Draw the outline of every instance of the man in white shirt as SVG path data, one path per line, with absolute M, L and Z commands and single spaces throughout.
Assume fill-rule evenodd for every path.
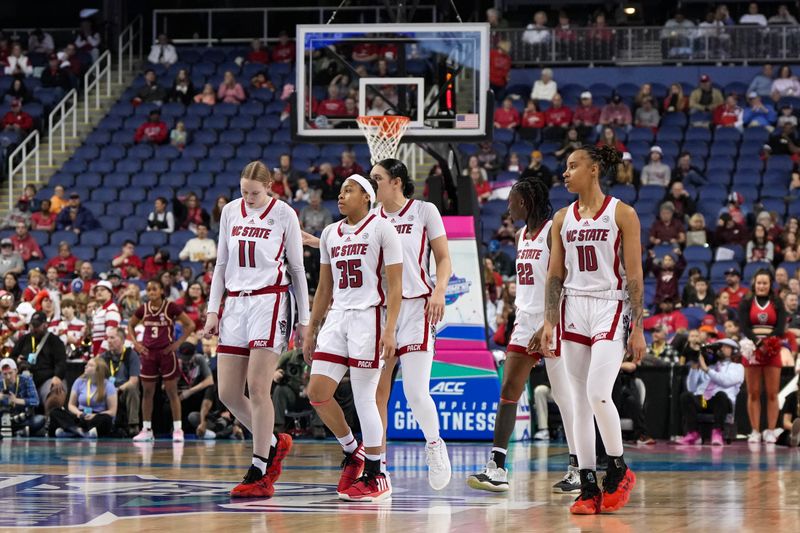
M 177 62 L 178 58 L 175 47 L 170 43 L 166 35 L 162 33 L 158 37 L 157 42 L 152 46 L 150 54 L 148 56 L 148 62 L 155 64 L 160 64 L 168 67 Z
M 744 380 L 744 366 L 729 359 L 739 348 L 738 343 L 731 339 L 722 339 L 712 346 L 717 358 L 716 362 L 708 366 L 703 355 L 699 355 L 697 363 L 691 363 L 692 367 L 687 378 L 687 391 L 681 395 L 681 406 L 687 432 L 678 442 L 683 445 L 691 445 L 700 440 L 697 418 L 698 413 L 712 413 L 714 417 L 711 441 L 712 445 L 724 445 L 723 429 L 727 415 L 734 412 L 736 397 Z
M 532 45 L 540 45 L 549 43 L 551 38 L 551 31 L 547 26 L 547 14 L 543 11 L 539 11 L 534 14 L 533 24 L 528 25 L 522 37 L 523 42 Z
M 183 261 L 188 260 L 195 262 L 201 262 L 216 259 L 216 254 L 217 248 L 213 239 L 208 238 L 208 228 L 203 224 L 197 225 L 197 236 L 189 240 L 179 254 L 179 258 Z
M 747 24 L 763 26 L 767 26 L 767 19 L 764 15 L 759 13 L 759 8 L 757 2 L 750 2 L 748 9 L 748 13 L 742 16 L 739 21 L 739 24 L 745 25 Z
M 530 98 L 534 100 L 541 100 L 552 101 L 553 98 L 557 91 L 557 82 L 553 78 L 553 71 L 549 68 L 544 68 L 541 72 L 541 78 L 535 82 L 531 93 Z

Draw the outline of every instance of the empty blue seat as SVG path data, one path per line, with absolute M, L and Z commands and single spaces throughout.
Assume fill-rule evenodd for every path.
M 183 116 L 186 112 L 186 108 L 182 103 L 178 102 L 171 102 L 163 104 L 161 108 L 161 112 L 163 117 L 179 117 Z
M 218 141 L 218 137 L 217 133 L 213 131 L 204 130 L 200 130 L 192 133 L 192 142 L 198 144 L 206 145 L 210 145 L 214 144 Z
M 142 161 L 137 159 L 124 159 L 117 162 L 115 170 L 118 172 L 123 172 L 127 173 L 132 174 L 136 173 L 142 170 Z
M 697 262 L 710 263 L 713 258 L 711 248 L 706 246 L 687 246 L 684 251 L 684 256 L 687 262 Z
M 106 204 L 102 202 L 93 201 L 83 202 L 83 206 L 88 210 L 96 217 L 104 215 L 106 211 Z
M 186 111 L 187 115 L 192 115 L 204 117 L 209 117 L 212 113 L 213 107 L 205 104 L 198 103 L 194 103 L 189 105 Z
M 127 241 L 131 241 L 136 242 L 137 236 L 135 232 L 128 230 L 121 230 L 113 232 L 109 236 L 108 245 L 115 248 L 120 247 Z
M 78 236 L 74 232 L 61 230 L 63 231 L 56 231 L 51 235 L 50 242 L 51 242 L 57 245 L 61 243 L 61 242 L 65 242 L 71 246 L 77 245 L 78 241 Z
M 636 189 L 631 185 L 615 185 L 609 188 L 609 194 L 617 198 L 623 202 L 629 205 L 633 205 L 635 201 L 637 196 Z
M 219 144 L 212 147 L 209 151 L 209 158 L 226 160 L 232 158 L 235 154 L 235 149 L 233 145 L 227 144 Z
M 128 149 L 128 157 L 141 160 L 153 158 L 154 151 L 152 146 L 147 144 L 141 144 Z
M 116 143 L 114 144 L 130 145 L 134 144 L 134 133 L 136 133 L 133 130 L 129 131 L 113 131 L 111 138 L 111 142 Z
M 105 186 L 92 191 L 90 196 L 90 200 L 94 202 L 99 202 L 108 203 L 116 201 L 118 197 L 117 189 L 112 188 Z
M 98 158 L 100 154 L 100 150 L 98 146 L 94 145 L 83 145 L 77 150 L 75 152 L 73 156 L 75 159 L 88 161 L 93 160 Z
M 230 118 L 229 127 L 235 130 L 242 130 L 247 131 L 253 128 L 255 123 L 254 117 L 250 116 L 238 116 Z
M 167 160 L 171 160 L 176 159 L 181 156 L 181 151 L 174 146 L 168 145 L 161 146 L 157 146 L 155 149 L 154 156 L 156 159 Z
M 122 173 L 114 172 L 116 173 L 107 174 L 104 178 L 103 183 L 104 187 L 107 187 L 113 189 L 122 189 L 127 188 L 130 183 L 130 175 L 126 173 Z
M 224 160 L 218 159 L 206 159 L 199 162 L 197 169 L 202 172 L 221 172 L 225 169 L 225 165 Z
M 87 172 L 78 175 L 75 182 L 75 187 L 83 189 L 92 189 L 100 187 L 102 180 L 101 175 L 97 173 L 93 173 Z
M 671 112 L 667 113 L 663 116 L 660 124 L 662 128 L 666 126 L 673 127 L 685 128 L 688 122 L 687 118 L 685 114 L 680 112 Z
M 74 255 L 82 260 L 89 261 L 94 261 L 97 249 L 97 248 L 93 246 L 75 246 L 72 250 L 73 255 Z
M 111 138 L 111 133 L 108 131 L 98 130 L 100 129 L 94 131 L 85 139 L 84 144 L 87 145 L 97 145 L 102 146 L 106 145 L 110 142 Z
M 205 189 L 211 187 L 214 180 L 213 175 L 209 172 L 196 172 L 198 173 L 193 173 L 187 176 L 186 187 L 193 189 Z
M 167 234 L 159 231 L 149 231 L 144 233 L 139 236 L 138 244 L 144 247 L 148 246 L 153 247 L 159 247 L 164 246 L 167 242 Z
M 785 216 L 786 210 L 786 204 L 783 198 L 778 198 L 764 197 L 764 189 L 762 189 L 762 194 L 761 202 L 764 209 L 770 212 L 776 212 L 781 219 Z
M 722 127 L 716 129 L 714 133 L 714 141 L 732 141 L 738 143 L 741 139 L 741 134 L 738 129 L 734 128 L 726 127 Z
M 784 155 L 772 155 L 767 161 L 766 168 L 766 172 L 774 170 L 777 171 L 781 171 L 789 173 L 791 172 L 794 164 L 790 156 Z
M 115 257 L 119 254 L 119 251 L 113 248 L 103 247 L 98 249 L 95 258 L 96 263 L 92 263 L 95 265 L 96 271 L 102 272 L 110 268 L 111 263 Z
M 81 246 L 98 247 L 105 246 L 108 241 L 107 227 L 102 229 L 86 231 L 80 234 L 79 242 Z
M 184 186 L 186 182 L 186 177 L 183 173 L 173 172 L 168 172 L 161 175 L 159 179 L 159 186 L 173 188 L 171 189 L 176 189 L 180 188 Z
M 115 162 L 112 160 L 98 159 L 89 162 L 88 169 L 89 172 L 105 174 L 108 173 L 113 172 L 115 168 Z
M 72 174 L 77 174 L 85 172 L 87 169 L 87 165 L 85 161 L 73 159 L 71 159 L 63 165 L 61 171 Z
M 230 103 L 220 102 L 213 106 L 212 115 L 216 115 L 228 117 L 232 117 L 239 114 L 239 105 Z
M 144 161 L 142 167 L 142 171 L 150 173 L 156 173 L 158 174 L 166 172 L 170 167 L 170 161 L 163 159 L 152 159 Z
M 730 268 L 734 268 L 741 272 L 741 270 L 739 266 L 739 262 L 731 260 L 729 261 L 717 261 L 711 265 L 710 272 L 710 279 L 716 281 L 725 280 L 725 272 Z
M 120 216 L 110 215 L 105 215 L 97 218 L 100 225 L 104 232 L 111 232 L 115 231 L 121 227 L 121 220 Z M 116 205 L 114 210 L 116 212 Z
M 213 116 L 206 117 L 203 121 L 203 128 L 209 130 L 225 130 L 228 126 L 228 118 L 224 116 L 212 115 Z
M 795 277 L 796 272 L 800 266 L 800 262 L 782 262 L 779 266 L 779 268 L 784 268 L 787 272 L 790 278 Z
M 169 244 L 183 247 L 187 241 L 195 237 L 195 235 L 192 231 L 184 230 L 178 230 L 169 236 Z
M 134 205 L 132 201 L 126 201 L 120 201 L 115 204 L 112 211 L 112 215 L 117 215 L 121 217 L 128 217 L 133 214 L 134 210 Z M 127 198 L 130 194 L 130 190 L 126 193 L 125 198 Z
M 697 141 L 710 142 L 712 139 L 711 131 L 706 128 L 696 127 L 690 127 L 686 132 L 685 138 L 685 142 L 692 142 Z
M 170 166 L 170 170 L 174 172 L 187 173 L 193 172 L 196 168 L 196 161 L 185 157 L 172 161 Z
M 235 157 L 239 158 L 243 158 L 247 159 L 252 160 L 260 159 L 262 154 L 263 150 L 261 146 L 257 144 L 247 144 L 239 146 L 236 150 Z
M 744 270 L 742 276 L 742 283 L 745 285 L 750 285 L 752 279 L 756 272 L 763 269 L 764 270 L 772 271 L 772 265 L 768 262 L 750 262 L 745 264 Z

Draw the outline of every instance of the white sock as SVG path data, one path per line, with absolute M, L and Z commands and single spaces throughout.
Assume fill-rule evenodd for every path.
M 150 421 L 143 421 L 143 430 L 148 431 L 152 431 L 152 422 Z
M 173 421 L 173 431 L 177 431 L 182 429 L 182 421 L 178 420 L 180 421 Z
M 357 441 L 353 435 L 351 430 L 347 435 L 341 438 L 337 437 L 337 439 L 346 453 L 351 453 L 355 451 L 358 446 Z
M 266 472 L 267 464 L 263 459 L 256 456 L 253 456 L 252 460 L 252 464 L 257 467 L 261 472 L 263 476 Z
M 365 458 L 370 461 L 380 461 L 381 459 L 381 455 L 379 454 L 366 454 L 365 452 Z
M 385 474 L 388 472 L 387 467 L 386 452 L 383 452 L 380 454 L 381 472 Z
M 275 434 L 273 433 L 271 436 L 271 447 L 276 447 L 277 443 L 277 438 Z

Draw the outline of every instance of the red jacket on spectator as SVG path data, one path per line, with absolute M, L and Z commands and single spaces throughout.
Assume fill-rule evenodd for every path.
M 726 104 L 722 104 L 715 109 L 713 113 L 712 118 L 714 125 L 724 127 L 734 127 L 742 118 L 743 112 L 740 107 L 736 106 L 731 109 Z
M 584 107 L 586 106 L 578 106 L 578 107 L 573 115 L 573 123 L 581 122 L 581 125 L 586 126 L 594 126 L 600 123 L 599 122 L 601 111 L 598 107 L 594 106 Z
M 246 57 L 246 61 L 251 63 L 268 64 L 270 63 L 270 59 L 269 54 L 265 49 L 261 49 L 257 51 L 253 50 L 249 51 Z
M 285 44 L 276 44 L 272 50 L 272 61 L 276 63 L 293 63 L 295 60 L 295 46 L 293 42 L 288 42 Z
M 58 272 L 61 279 L 71 276 L 75 273 L 76 265 L 78 259 L 73 255 L 64 258 L 59 255 L 50 259 L 46 265 L 45 271 L 53 266 Z
M 508 129 L 509 128 L 514 128 L 520 125 L 520 113 L 514 108 L 507 110 L 501 107 L 495 111 L 494 121 L 499 127 Z
M 162 121 L 155 123 L 147 121 L 138 127 L 134 137 L 135 142 L 139 143 L 143 141 L 150 142 L 156 144 L 162 144 L 168 139 L 168 129 L 166 124 Z
M 667 330 L 667 335 L 670 335 L 681 329 L 688 329 L 688 320 L 680 311 L 675 310 L 668 314 L 662 313 L 656 314 L 643 320 L 643 328 L 646 330 L 652 330 L 659 326 L 664 326 Z
M 522 118 L 522 124 L 521 124 L 523 128 L 541 128 L 545 127 L 546 123 L 546 117 L 545 113 L 538 111 L 526 111 Z
M 740 285 L 738 289 L 734 290 L 729 287 L 725 287 L 721 292 L 726 292 L 729 296 L 729 306 L 737 310 L 742 299 L 746 297 L 749 291 L 746 287 Z
M 133 255 L 123 260 L 124 261 L 114 268 L 119 268 L 121 271 L 123 279 L 127 279 L 128 275 L 127 267 L 134 266 L 141 272 L 143 268 L 143 264 L 141 259 L 137 255 Z M 120 254 L 116 256 L 115 255 L 114 260 L 115 260 L 123 255 Z
M 41 211 L 36 211 L 31 217 L 31 229 L 34 230 L 51 231 L 54 227 L 57 216 L 57 214 L 50 212 L 47 216 L 43 215 Z
M 39 246 L 31 234 L 27 234 L 25 238 L 22 239 L 15 234 L 10 237 L 14 247 L 14 250 L 19 253 L 23 260 L 23 261 L 27 262 L 33 259 L 43 259 L 43 254 Z
M 317 114 L 328 116 L 342 116 L 347 115 L 344 100 L 338 99 L 326 99 L 319 102 L 319 103 L 316 109 Z
M 375 60 L 371 56 L 378 56 L 378 46 L 372 43 L 368 42 L 366 43 L 359 43 L 353 47 L 352 55 L 354 61 L 370 61 Z
M 552 107 L 545 112 L 548 126 L 568 127 L 572 121 L 573 114 L 570 108 L 562 105 L 562 106 L 558 108 Z
M 345 179 L 352 175 L 357 174 L 364 175 L 364 171 L 358 163 L 354 163 L 351 167 L 345 167 L 341 165 L 334 168 L 334 175 L 340 178 Z
M 685 232 L 685 228 L 682 222 L 674 216 L 668 225 L 658 218 L 652 224 L 649 233 L 649 237 L 653 237 L 660 240 L 662 244 L 669 244 L 673 239 L 678 240 L 679 234 Z
M 33 127 L 33 119 L 29 114 L 23 111 L 16 113 L 12 111 L 8 111 L 4 116 L 2 123 L 3 128 L 16 125 L 22 130 L 26 132 L 31 130 Z
M 154 260 L 155 255 L 145 258 L 144 265 L 141 270 L 144 279 L 150 279 L 159 275 L 159 273 L 165 270 L 172 270 L 175 265 L 170 261 L 158 263 Z
M 494 86 L 505 87 L 508 81 L 508 77 L 512 63 L 511 57 L 503 51 L 498 49 L 492 49 L 490 53 L 490 84 Z

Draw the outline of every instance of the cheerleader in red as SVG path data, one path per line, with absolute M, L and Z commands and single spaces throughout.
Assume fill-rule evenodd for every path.
M 752 430 L 747 442 L 757 443 L 762 440 L 762 434 L 760 430 L 761 414 L 761 392 L 763 379 L 767 400 L 767 428 L 763 432 L 764 443 L 776 443 L 775 429 L 778 418 L 778 393 L 780 385 L 781 361 L 780 349 L 773 352 L 765 348 L 773 343 L 766 341 L 750 360 L 743 358 L 748 395 L 747 408 Z M 774 295 L 772 272 L 763 269 L 758 271 L 754 277 L 751 296 L 744 298 L 739 307 L 741 333 L 757 345 L 769 337 L 783 338 L 786 321 L 786 311 L 781 300 Z

